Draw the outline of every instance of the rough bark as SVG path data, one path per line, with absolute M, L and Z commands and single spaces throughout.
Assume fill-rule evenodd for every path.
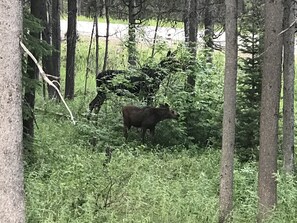
M 283 84 L 284 82 L 283 91 L 284 96 L 283 101 L 283 143 L 284 165 L 284 171 L 289 174 L 293 174 L 295 172 L 294 157 L 294 90 L 295 70 L 294 65 L 295 63 L 294 56 L 295 27 L 293 26 L 284 33 L 284 52 L 283 75 Z M 284 0 L 284 30 L 288 28 L 294 21 L 294 0 Z
M 262 89 L 261 101 L 260 120 L 260 141 L 259 164 L 258 187 L 258 194 L 259 198 L 258 209 L 258 221 L 263 222 L 270 214 L 270 213 L 277 203 L 277 183 L 275 177 L 277 170 L 278 131 L 279 108 L 281 81 L 282 42 L 282 39 L 280 33 L 282 29 L 283 7 L 282 0 L 274 0 L 276 1 L 265 0 L 265 22 L 263 64 Z
M 238 53 L 237 38 L 237 0 L 226 0 L 226 16 L 225 20 L 226 28 L 226 51 L 225 68 L 224 91 L 224 101 L 223 126 L 222 149 L 221 165 L 220 176 L 220 187 L 219 206 L 220 210 L 219 215 L 219 222 L 226 222 L 230 217 L 232 209 L 233 204 L 232 200 L 233 194 L 233 168 L 234 158 L 235 136 L 235 128 L 236 106 L 236 92 L 237 70 L 237 57 Z
M 22 97 L 21 74 L 21 52 L 19 43 L 22 30 L 22 8 L 21 1 L 17 0 L 6 0 L 0 4 L 0 34 L 1 38 L 0 45 L 0 92 L 0 143 L 1 146 L 0 151 L 0 222 L 25 222 L 25 201 L 23 173 L 22 146 Z

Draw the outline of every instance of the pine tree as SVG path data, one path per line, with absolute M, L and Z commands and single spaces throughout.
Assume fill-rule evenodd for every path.
M 242 41 L 239 48 L 242 56 L 241 57 L 239 65 L 240 70 L 238 80 L 238 91 L 239 89 L 237 108 L 237 128 L 236 149 L 241 161 L 246 161 L 254 158 L 258 156 L 259 134 L 259 118 L 260 110 L 261 88 L 261 68 L 262 58 L 260 57 L 263 47 L 263 1 L 253 0 L 246 1 L 246 7 L 241 17 L 239 24 L 239 36 Z

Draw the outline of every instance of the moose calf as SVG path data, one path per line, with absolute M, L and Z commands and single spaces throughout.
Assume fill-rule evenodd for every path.
M 155 127 L 157 123 L 163 120 L 168 119 L 178 119 L 179 115 L 178 113 L 173 110 L 170 109 L 168 104 L 164 104 L 166 105 L 161 105 L 157 108 L 153 107 L 145 107 L 141 108 L 134 106 L 125 106 L 122 108 L 124 127 L 124 136 L 127 140 L 128 135 L 128 131 L 131 127 L 132 126 L 143 129 L 142 130 L 142 142 L 144 143 L 145 134 L 147 129 L 149 129 L 152 136 L 154 136 Z

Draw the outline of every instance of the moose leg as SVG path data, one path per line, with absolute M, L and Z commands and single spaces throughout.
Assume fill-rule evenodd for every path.
M 147 129 L 146 128 L 142 128 L 142 143 L 144 143 L 145 135 Z
M 127 140 L 128 136 L 128 132 L 129 128 L 128 126 L 124 124 L 124 126 L 123 130 L 125 139 Z
M 151 127 L 150 129 L 150 133 L 152 138 L 152 141 L 154 141 L 155 129 L 155 127 Z
M 96 109 L 96 113 L 98 113 L 100 109 L 106 98 L 106 94 L 103 92 L 98 92 L 96 96 L 91 102 L 89 105 L 89 114 L 91 114 L 94 109 Z

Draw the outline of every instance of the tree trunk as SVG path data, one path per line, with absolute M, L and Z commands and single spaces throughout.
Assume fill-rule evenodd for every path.
M 1 90 L 0 103 L 1 107 L 0 112 L 0 146 L 0 207 L 0 222 L 17 222 L 21 223 L 25 222 L 25 203 L 24 180 L 23 172 L 22 137 L 22 101 L 21 70 L 22 66 L 21 61 L 21 57 L 20 42 L 22 30 L 22 2 L 18 0 L 10 0 L 0 4 L 0 31 L 1 35 L 0 48 L 0 92 Z
M 95 25 L 95 39 L 96 47 L 95 45 L 96 50 L 95 55 L 96 73 L 97 76 L 99 72 L 99 37 L 98 20 L 98 11 L 97 13 L 98 9 L 97 4 L 96 2 L 96 10 L 94 19 Z
M 136 4 L 135 0 L 129 0 L 129 6 L 128 12 L 129 10 L 129 16 L 128 20 L 129 24 L 128 33 L 129 38 L 128 41 L 128 61 L 129 65 L 135 66 L 136 64 L 136 13 Z
M 184 29 L 187 30 L 186 43 L 190 53 L 190 67 L 192 67 L 193 72 L 192 72 L 188 75 L 187 80 L 186 89 L 190 92 L 194 92 L 195 82 L 195 80 L 194 67 L 196 63 L 197 46 L 197 42 L 198 22 L 198 16 L 197 9 L 198 5 L 197 0 L 187 0 L 189 1 L 186 5 L 186 13 L 188 13 L 189 14 L 185 16 L 184 26 L 188 26 Z
M 58 89 L 60 89 L 60 67 L 61 59 L 60 61 L 61 55 L 61 38 L 60 17 L 60 7 L 59 0 L 52 0 L 52 45 L 54 49 L 52 53 L 52 65 L 53 67 L 51 75 L 55 76 L 57 78 L 50 78 L 51 81 L 55 80 L 54 84 L 55 84 Z M 48 94 L 50 99 L 57 98 L 58 96 L 57 92 L 56 91 L 53 87 L 49 86 L 48 87 Z
M 105 9 L 106 25 L 106 31 L 105 46 L 105 50 L 104 57 L 103 66 L 102 70 L 105 71 L 107 67 L 108 56 L 109 44 L 109 31 L 110 25 L 109 8 L 110 2 L 109 0 L 105 0 Z
M 35 98 L 36 84 L 34 83 L 38 76 L 38 71 L 37 67 L 30 57 L 29 59 L 28 57 L 27 72 L 26 70 L 27 76 L 28 80 L 29 78 L 30 83 L 25 87 L 24 102 L 24 106 L 27 108 L 25 114 L 23 118 L 23 133 L 26 141 L 25 148 L 28 149 L 31 147 L 31 143 L 33 142 L 34 134 L 34 118 Z M 42 2 L 38 0 L 31 0 L 31 14 L 35 17 L 41 19 L 42 15 L 41 4 Z M 30 32 L 30 35 L 37 39 L 40 39 L 40 33 L 36 33 Z M 33 55 L 37 58 L 36 51 L 35 53 L 33 49 L 32 51 Z
M 52 45 L 51 38 L 51 20 L 49 15 L 51 15 L 49 8 L 49 7 L 47 4 L 47 0 L 40 0 L 41 8 L 41 18 L 44 29 L 42 33 L 42 40 L 46 42 L 47 44 L 51 46 Z M 50 55 L 43 55 L 42 60 L 43 70 L 44 68 L 45 73 L 50 74 L 54 73 L 53 72 L 52 57 L 52 53 L 51 51 Z M 46 93 L 45 84 L 44 82 L 44 97 L 46 97 Z
M 294 90 L 295 70 L 294 66 L 295 62 L 294 60 L 295 56 L 294 57 L 295 28 L 293 25 L 289 30 L 284 33 L 284 54 L 283 73 L 284 82 L 283 91 L 284 95 L 283 104 L 283 142 L 284 164 L 284 169 L 286 173 L 291 174 L 295 173 L 294 162 Z M 284 25 L 283 29 L 287 29 L 294 21 L 294 0 L 284 0 Z
M 73 99 L 74 97 L 75 73 L 75 58 L 76 40 L 77 36 L 76 29 L 76 25 L 77 5 L 77 0 L 68 0 L 68 20 L 67 41 L 67 48 L 66 69 L 66 74 L 65 93 L 65 97 L 69 99 Z
M 205 1 L 204 10 L 204 32 L 205 50 L 205 54 L 207 62 L 212 63 L 213 42 L 213 38 L 214 26 L 212 16 L 211 7 L 212 1 L 207 0 Z
M 276 180 L 277 166 L 278 134 L 279 104 L 280 98 L 281 76 L 282 46 L 282 39 L 279 34 L 282 29 L 283 7 L 281 0 L 269 1 L 271 0 L 265 0 L 265 25 L 263 69 L 261 103 L 260 120 L 260 141 L 259 164 L 258 187 L 258 194 L 259 198 L 258 209 L 258 221 L 263 222 L 270 214 L 277 202 L 277 184 Z
M 226 28 L 226 50 L 225 69 L 224 92 L 224 103 L 223 126 L 222 148 L 222 152 L 220 176 L 220 191 L 219 208 L 220 206 L 219 221 L 221 223 L 227 221 L 231 214 L 233 204 L 232 200 L 233 194 L 233 168 L 234 158 L 235 136 L 235 128 L 236 106 L 236 91 L 237 69 L 237 57 L 238 53 L 237 34 L 237 0 L 226 0 L 226 16 L 225 20 Z

